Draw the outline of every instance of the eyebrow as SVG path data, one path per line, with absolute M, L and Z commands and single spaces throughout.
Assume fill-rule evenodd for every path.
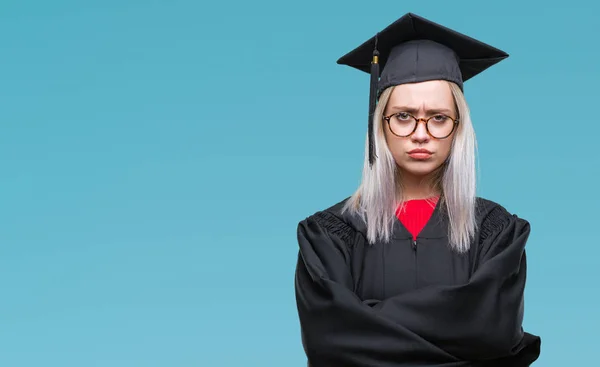
M 408 112 L 413 114 L 417 112 L 420 109 L 406 106 L 392 106 L 389 110 L 395 111 L 399 111 Z M 446 108 L 432 108 L 425 111 L 428 114 L 443 113 L 449 115 L 453 114 L 455 112 L 451 110 Z

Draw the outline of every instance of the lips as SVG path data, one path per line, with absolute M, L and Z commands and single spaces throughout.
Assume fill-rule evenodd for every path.
M 431 154 L 433 153 L 425 149 L 419 148 L 421 149 L 414 149 L 408 152 L 408 154 L 423 153 L 427 154 Z
M 417 149 L 415 149 L 408 152 L 408 154 L 412 159 L 419 160 L 427 160 L 431 158 L 432 154 L 431 152 L 425 149 L 421 148 Z

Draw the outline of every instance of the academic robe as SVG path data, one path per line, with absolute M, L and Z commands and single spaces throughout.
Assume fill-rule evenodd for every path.
M 478 229 L 469 251 L 461 255 L 450 248 L 447 231 L 448 219 L 438 201 L 431 217 L 415 240 L 399 220 L 395 220 L 391 242 L 367 244 L 366 226 L 360 218 L 341 211 L 344 200 L 301 221 L 298 225 L 299 254 L 295 276 L 296 298 L 304 348 L 310 367 L 433 366 L 441 367 L 486 366 L 524 367 L 536 360 L 540 353 L 541 337 L 525 332 L 522 328 L 526 274 L 525 245 L 530 232 L 530 224 L 489 199 L 477 198 L 476 214 Z

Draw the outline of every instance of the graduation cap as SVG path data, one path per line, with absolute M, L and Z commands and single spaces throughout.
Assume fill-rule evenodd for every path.
M 470 37 L 411 13 L 407 13 L 358 47 L 340 58 L 336 63 L 350 66 L 364 72 L 371 73 L 369 101 L 369 161 L 372 166 L 374 158 L 373 116 L 377 100 L 382 91 L 390 86 L 432 80 L 445 80 L 454 82 L 463 90 L 463 83 L 491 66 L 508 57 L 507 53 Z M 382 67 L 381 76 L 378 70 Z

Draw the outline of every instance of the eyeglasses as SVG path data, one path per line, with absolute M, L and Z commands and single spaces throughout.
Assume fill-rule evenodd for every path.
M 407 112 L 399 112 L 388 116 L 384 116 L 383 119 L 387 122 L 392 133 L 399 137 L 407 137 L 413 134 L 416 130 L 419 122 L 421 121 L 425 122 L 427 133 L 434 138 L 439 139 L 444 139 L 451 135 L 459 122 L 459 119 L 455 119 L 443 114 L 436 114 L 428 118 L 418 118 Z

